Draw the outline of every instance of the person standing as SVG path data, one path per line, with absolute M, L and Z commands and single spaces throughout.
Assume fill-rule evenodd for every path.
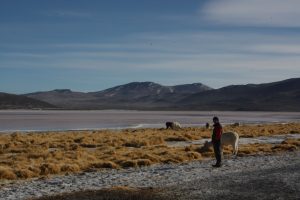
M 222 127 L 219 121 L 219 118 L 215 116 L 214 118 L 213 116 L 213 126 L 212 141 L 214 152 L 216 160 L 216 164 L 211 166 L 215 167 L 221 167 L 222 163 L 222 156 L 221 141 L 221 137 L 223 132 Z

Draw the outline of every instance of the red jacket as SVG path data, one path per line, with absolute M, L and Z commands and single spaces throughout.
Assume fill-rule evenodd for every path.
M 223 132 L 222 127 L 220 123 L 217 123 L 213 125 L 214 127 L 212 137 L 212 141 L 220 140 L 221 138 L 221 136 Z

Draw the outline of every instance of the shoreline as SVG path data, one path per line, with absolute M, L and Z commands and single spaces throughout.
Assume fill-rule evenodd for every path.
M 2 111 L 96 111 L 94 112 L 101 111 L 109 111 L 134 112 L 163 112 L 161 111 L 170 112 L 210 112 L 241 112 L 239 113 L 246 112 L 259 112 L 264 113 L 268 112 L 273 113 L 293 113 L 297 112 L 299 113 L 300 111 L 292 111 L 268 110 L 200 110 L 186 109 L 188 110 L 182 109 L 183 110 L 179 109 L 180 110 L 173 109 L 167 110 L 169 109 L 163 110 L 165 109 L 149 109 L 151 110 L 145 109 L 146 110 L 140 109 L 63 109 L 59 108 L 47 109 L 42 109 L 38 108 L 34 109 L 23 109 L 15 108 L 17 109 L 9 108 L 7 109 L 0 109 L 0 113 Z
M 122 127 L 91 128 L 75 129 L 62 129 L 42 130 L 44 129 L 36 130 L 0 130 L 0 134 L 5 134 L 22 133 L 26 134 L 33 133 L 49 133 L 70 132 L 79 132 L 88 131 L 86 132 L 95 131 L 116 131 L 133 130 L 137 130 L 150 129 L 148 130 L 154 129 L 158 129 L 162 130 L 166 128 L 164 123 L 162 124 L 145 124 L 151 126 L 147 127 L 149 126 L 142 127 L 139 125 L 144 125 L 144 124 Z M 295 124 L 300 123 L 300 121 L 295 121 L 279 122 L 276 121 L 272 122 L 257 122 L 239 123 L 239 126 L 244 126 L 244 125 L 248 126 L 269 125 L 278 125 Z M 181 124 L 183 129 L 188 128 L 196 128 L 200 129 L 205 127 L 205 125 L 201 124 Z M 234 123 L 221 123 L 225 126 L 235 125 L 234 124 Z

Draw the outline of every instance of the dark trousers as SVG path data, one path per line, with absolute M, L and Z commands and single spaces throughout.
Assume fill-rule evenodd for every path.
M 215 157 L 217 162 L 217 164 L 221 164 L 222 154 L 221 144 L 220 140 L 215 140 L 214 142 L 213 140 L 213 145 Z

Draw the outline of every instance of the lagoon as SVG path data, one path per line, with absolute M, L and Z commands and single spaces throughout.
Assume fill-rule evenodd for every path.
M 222 124 L 237 123 L 253 124 L 262 123 L 273 123 L 300 122 L 300 112 L 257 112 L 223 111 L 143 111 L 121 110 L 101 110 L 85 111 L 71 110 L 67 111 L 63 110 L 60 111 L 56 110 L 0 110 L 0 131 L 3 132 L 26 131 L 47 131 L 70 130 L 82 130 L 105 129 L 145 128 L 155 128 L 164 127 L 165 121 L 178 121 L 184 126 L 204 126 L 206 122 L 212 123 L 211 122 L 213 116 L 218 116 Z

